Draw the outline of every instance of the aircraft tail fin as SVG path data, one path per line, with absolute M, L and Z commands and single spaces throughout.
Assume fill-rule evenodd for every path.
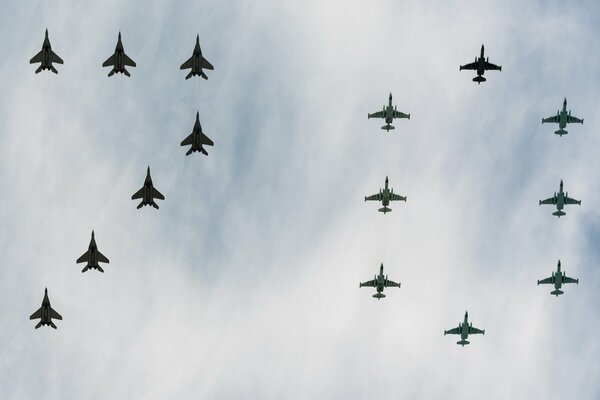
M 383 212 L 384 214 L 388 212 L 390 212 L 393 210 L 391 209 L 386 206 L 383 207 L 378 210 L 379 212 Z
M 392 125 L 388 124 L 383 126 L 382 125 L 381 129 L 386 130 L 388 133 L 390 130 L 394 130 L 396 128 Z
M 104 271 L 102 267 L 98 266 L 96 268 L 99 272 L 104 273 Z
M 557 296 L 558 296 L 564 293 L 563 291 L 557 289 L 557 290 L 552 291 L 551 294 Z
M 41 327 L 42 326 L 42 322 L 40 321 L 35 327 L 35 329 L 37 329 Z
M 474 76 L 473 81 L 478 83 L 479 84 L 486 81 L 486 78 L 482 77 L 484 76 L 479 75 L 475 77 Z
M 41 69 L 43 69 L 41 65 L 39 65 L 41 66 L 37 68 L 35 72 L 37 74 L 43 70 Z
M 153 200 L 151 204 L 155 209 L 159 209 L 159 207 Z
M 201 71 L 200 74 L 200 76 L 206 80 L 208 79 L 207 75 L 203 72 L 205 71 Z
M 83 268 L 81 272 L 83 273 L 87 271 L 88 269 L 89 271 L 89 263 L 87 266 Z
M 56 74 L 58 74 L 58 72 L 54 66 L 50 66 L 49 69 Z
M 142 208 L 144 204 L 143 201 L 142 202 L 141 201 L 139 205 L 138 203 L 137 209 L 138 209 Z
M 552 215 L 556 216 L 560 218 L 562 216 L 566 215 L 566 213 L 560 210 L 557 211 L 552 214 Z
M 115 74 L 116 70 L 114 68 L 108 73 L 108 77 L 110 77 Z
M 208 154 L 206 150 L 207 149 L 201 148 L 200 150 L 204 155 L 208 156 Z
M 186 78 L 186 80 L 191 78 L 193 75 L 193 71 L 190 71 L 186 77 L 185 80 Z
M 123 74 L 124 74 L 128 77 L 130 77 L 130 73 L 124 68 L 123 69 Z
M 372 297 L 379 299 L 378 300 L 382 298 L 385 298 L 386 296 L 385 294 L 381 293 L 376 293 L 375 295 L 374 293 Z
M 466 340 L 460 340 L 462 341 L 458 341 L 457 344 L 458 344 L 464 347 L 464 346 L 469 344 L 470 342 Z
M 192 154 L 193 151 L 191 147 L 186 153 L 186 156 L 190 156 L 188 155 Z
M 568 134 L 568 131 L 561 129 L 558 130 L 554 132 L 554 133 L 560 136 L 562 136 Z
M 57 329 L 57 326 L 51 321 L 50 320 L 49 324 L 52 328 Z

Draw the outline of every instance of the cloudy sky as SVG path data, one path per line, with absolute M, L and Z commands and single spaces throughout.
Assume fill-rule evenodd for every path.
M 9 1 L 0 12 L 0 191 L 3 201 L 0 210 L 2 265 L 0 272 L 0 392 L 3 399 L 463 399 L 600 398 L 600 271 L 600 158 L 598 90 L 600 9 L 596 2 L 530 1 L 285 1 L 148 1 L 146 6 L 124 1 Z M 119 29 L 128 55 L 138 63 L 130 78 L 108 75 L 100 64 L 113 53 Z M 196 77 L 186 81 L 178 66 L 190 56 L 198 33 L 205 57 L 215 66 L 207 81 Z M 64 59 L 57 76 L 47 71 L 36 75 L 28 60 L 40 50 L 46 26 L 55 52 Z M 191 132 L 197 110 L 206 134 L 216 143 L 207 157 L 195 153 L 187 158 L 179 143 Z M 130 197 L 142 184 L 149 164 L 156 187 L 166 196 L 159 209 L 137 209 Z M 553 115 L 567 96 L 573 114 L 586 120 L 561 138 L 553 134 L 556 126 L 540 124 L 541 118 Z M 366 114 L 380 110 L 391 91 L 399 110 L 412 114 L 388 134 Z M 395 192 L 409 197 L 385 216 L 362 197 L 378 192 L 387 174 Z M 92 228 L 101 251 L 111 260 L 103 273 L 82 271 L 75 261 L 87 248 Z M 557 299 L 535 281 L 551 275 L 559 258 L 568 275 L 581 279 Z M 560 221 L 537 202 L 558 190 L 559 179 L 582 206 L 569 206 Z M 490 71 L 484 84 L 474 84 L 472 71 L 459 72 L 458 65 L 472 62 L 483 43 L 490 61 L 504 66 L 502 72 Z M 39 328 L 27 318 L 40 304 L 47 286 L 53 306 L 63 317 L 57 329 Z M 403 284 L 379 302 L 359 282 L 372 279 L 382 261 L 389 277 Z M 442 331 L 455 327 L 468 309 L 473 325 L 487 331 L 462 349 Z

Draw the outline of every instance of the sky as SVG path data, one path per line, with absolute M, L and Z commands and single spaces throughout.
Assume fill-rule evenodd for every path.
M 559 1 L 266 1 L 147 1 L 145 6 L 127 1 L 57 2 L 7 2 L 0 15 L 0 194 L 0 249 L 3 255 L 0 271 L 0 391 L 2 399 L 409 399 L 600 398 L 599 292 L 600 188 L 597 75 L 600 68 L 599 7 L 593 0 L 569 4 Z M 559 220 L 537 202 L 555 193 L 562 178 L 571 197 L 583 200 Z M 399 111 L 412 114 L 388 134 L 366 114 L 379 111 L 391 92 Z M 186 81 L 178 66 L 191 56 L 196 36 L 215 70 Z M 136 207 L 130 196 L 141 187 L 148 165 L 155 185 L 166 197 L 158 209 Z M 381 189 L 387 175 L 394 192 L 409 197 L 385 216 L 363 198 Z M 179 143 L 191 132 L 196 112 L 215 146 L 187 157 Z M 120 30 L 126 53 L 137 63 L 129 79 L 100 66 L 112 54 Z M 40 49 L 46 27 L 54 50 L 64 61 L 55 75 L 27 63 Z M 103 270 L 83 273 L 75 260 L 86 251 L 93 228 L 99 248 L 111 261 Z M 539 123 L 559 110 L 565 97 L 573 114 L 586 120 L 562 137 L 552 134 L 558 127 Z M 54 309 L 64 316 L 57 329 L 35 327 L 29 316 L 39 307 L 46 286 Z M 535 281 L 550 276 L 560 258 L 567 275 L 581 280 L 556 298 Z M 457 326 L 467 310 L 473 325 L 487 332 L 463 348 L 442 332 Z M 459 71 L 459 65 L 472 62 L 484 43 L 489 60 L 504 68 L 486 73 L 487 83 L 475 84 L 472 71 Z M 380 302 L 358 283 L 372 279 L 381 264 L 401 289 L 389 288 Z

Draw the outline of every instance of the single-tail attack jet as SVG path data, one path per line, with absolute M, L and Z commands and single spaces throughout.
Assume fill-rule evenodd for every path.
M 388 131 L 395 129 L 391 124 L 395 118 L 403 118 L 410 119 L 410 114 L 411 113 L 407 114 L 397 111 L 397 106 L 392 106 L 392 95 L 390 92 L 388 104 L 386 107 L 384 104 L 382 111 L 377 112 L 368 114 L 368 119 L 373 118 L 381 118 L 385 119 L 386 125 L 382 126 L 381 129 Z
M 574 279 L 567 276 L 564 271 L 561 271 L 561 263 L 559 259 L 556 272 L 552 272 L 552 276 L 538 281 L 537 282 L 538 285 L 543 284 L 554 284 L 555 290 L 549 293 L 558 297 L 559 295 L 565 293 L 560 290 L 563 284 L 574 283 L 578 284 L 579 279 Z
M 468 323 L 468 312 L 465 312 L 464 321 L 458 325 L 458 327 L 448 330 L 444 330 L 444 335 L 451 334 L 456 334 L 461 335 L 461 340 L 456 343 L 464 347 L 464 346 L 470 343 L 467 339 L 469 335 L 474 334 L 485 334 L 485 330 L 481 330 L 472 326 L 472 323 Z
M 382 293 L 385 287 L 396 287 L 400 288 L 401 284 L 392 281 L 388 279 L 387 275 L 384 276 L 383 271 L 383 264 L 381 264 L 380 269 L 379 275 L 375 275 L 374 280 L 369 281 L 365 282 L 359 284 L 359 287 L 376 287 L 377 293 L 372 295 L 379 300 L 385 297 L 387 296 Z
M 393 189 L 389 189 L 389 181 L 387 176 L 386 176 L 384 189 L 380 189 L 380 193 L 370 196 L 365 196 L 365 201 L 381 201 L 383 206 L 377 211 L 385 213 L 393 211 L 388 207 L 390 201 L 407 201 L 407 196 L 402 196 L 393 193 Z
M 62 320 L 62 316 L 59 314 L 51 307 L 49 298 L 47 288 L 45 288 L 45 293 L 41 307 L 35 312 L 30 316 L 30 320 L 40 319 L 40 322 L 34 327 L 37 329 L 42 326 L 45 325 L 51 326 L 52 328 L 57 329 L 57 326 L 51 321 L 54 319 Z
M 479 84 L 486 81 L 486 80 L 483 76 L 486 70 L 497 70 L 501 71 L 503 67 L 495 65 L 489 62 L 489 57 L 486 59 L 484 56 L 484 45 L 482 45 L 480 55 L 478 58 L 476 57 L 474 62 L 469 64 L 463 65 L 460 66 L 459 70 L 476 70 L 477 76 L 472 80 Z
M 126 70 L 125 66 L 136 67 L 136 63 L 129 57 L 125 54 L 123 45 L 121 39 L 121 32 L 119 32 L 118 37 L 118 41 L 115 50 L 114 54 L 107 59 L 101 66 L 106 67 L 112 66 L 113 68 L 108 75 L 109 77 L 116 73 L 120 73 L 124 74 L 130 78 L 130 73 Z
M 560 218 L 562 216 L 566 215 L 566 213 L 562 211 L 565 205 L 570 205 L 574 204 L 581 205 L 581 200 L 577 200 L 568 197 L 568 192 L 565 193 L 563 190 L 563 182 L 561 179 L 560 184 L 559 191 L 558 193 L 554 193 L 553 197 L 549 198 L 545 200 L 540 200 L 538 205 L 555 205 L 558 210 L 552 214 Z
M 89 269 L 95 269 L 103 273 L 104 272 L 103 268 L 99 266 L 99 262 L 105 263 L 109 263 L 109 259 L 102 254 L 98 249 L 96 244 L 94 235 L 94 231 L 92 229 L 91 240 L 88 249 L 82 256 L 77 259 L 76 263 L 87 263 L 84 269 L 83 267 L 82 273 L 87 271 Z
M 153 185 L 150 173 L 150 169 L 148 165 L 147 174 L 145 179 L 144 186 L 132 196 L 132 200 L 139 199 L 143 199 L 137 207 L 139 209 L 144 206 L 148 205 L 152 205 L 154 208 L 159 209 L 159 206 L 155 203 L 154 199 L 164 200 L 165 198 Z
M 191 148 L 187 151 L 186 156 L 188 156 L 194 152 L 200 152 L 205 155 L 209 155 L 203 145 L 213 146 L 214 145 L 213 141 L 209 138 L 202 132 L 202 128 L 199 119 L 199 112 L 197 112 L 196 119 L 193 129 L 192 133 L 186 138 L 181 142 L 181 146 L 191 145 Z
M 192 56 L 180 66 L 180 70 L 191 69 L 190 73 L 186 76 L 186 80 L 192 77 L 198 75 L 204 78 L 204 79 L 208 79 L 206 75 L 203 71 L 203 69 L 212 70 L 214 69 L 213 65 L 207 60 L 203 57 L 199 42 L 199 35 L 197 35 L 196 43 L 193 52 Z
M 575 123 L 579 123 L 583 125 L 584 119 L 580 119 L 571 115 L 571 110 L 567 111 L 567 99 L 565 98 L 563 102 L 562 110 L 557 110 L 557 114 L 554 116 L 542 119 L 542 123 L 559 123 L 559 130 L 555 131 L 554 133 L 560 136 L 567 134 L 569 132 L 563 129 L 568 125 L 566 124 Z
M 45 39 L 44 39 L 41 51 L 37 54 L 30 60 L 30 64 L 41 63 L 37 70 L 35 72 L 36 74 L 43 70 L 50 70 L 57 74 L 58 72 L 52 64 L 54 63 L 63 64 L 63 60 L 55 53 L 52 50 L 48 35 L 48 31 L 46 28 L 45 35 Z

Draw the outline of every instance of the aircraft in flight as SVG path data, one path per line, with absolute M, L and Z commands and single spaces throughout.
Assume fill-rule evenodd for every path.
M 561 271 L 561 263 L 559 259 L 556 272 L 552 272 L 552 276 L 538 281 L 537 282 L 538 285 L 543 284 L 554 284 L 555 290 L 549 293 L 558 297 L 559 295 L 565 293 L 560 290 L 563 284 L 574 283 L 578 284 L 579 279 L 574 279 L 566 276 L 564 271 Z
M 45 35 L 45 39 L 44 39 L 41 51 L 37 54 L 30 60 L 30 64 L 41 63 L 37 70 L 35 72 L 36 74 L 43 70 L 50 70 L 57 74 L 58 72 L 52 64 L 54 63 L 63 64 L 63 60 L 55 53 L 52 50 L 48 35 L 48 31 L 46 28 Z
M 560 184 L 559 191 L 558 193 L 554 193 L 553 197 L 549 198 L 545 200 L 540 200 L 538 205 L 546 204 L 556 205 L 557 211 L 552 214 L 560 218 L 560 217 L 566 215 L 566 213 L 562 211 L 565 205 L 574 204 L 581 205 L 581 200 L 576 200 L 568 197 L 568 193 L 563 192 L 563 182 L 561 179 Z
M 192 56 L 180 66 L 180 70 L 191 69 L 190 73 L 186 76 L 186 80 L 194 76 L 200 76 L 204 78 L 204 79 L 208 79 L 206 75 L 203 71 L 203 69 L 212 70 L 214 69 L 213 65 L 207 60 L 203 57 L 199 42 L 199 35 L 197 35 L 196 43 L 193 52 Z
M 83 268 L 82 273 L 87 271 L 89 269 L 96 269 L 103 273 L 104 272 L 103 268 L 99 266 L 99 262 L 105 263 L 109 263 L 109 259 L 104 256 L 98 249 L 96 244 L 94 235 L 94 231 L 92 229 L 91 240 L 88 249 L 82 256 L 77 259 L 76 263 L 82 263 L 86 262 L 88 264 Z
M 557 114 L 554 116 L 542 119 L 542 123 L 559 123 L 559 130 L 555 131 L 554 133 L 560 136 L 564 135 L 569 132 L 563 129 L 570 123 L 579 123 L 583 125 L 584 119 L 580 119 L 571 115 L 571 110 L 567 111 L 567 100 L 568 99 L 564 98 L 562 110 L 557 110 Z
M 456 334 L 461 335 L 461 340 L 456 343 L 464 347 L 464 346 L 470 343 L 470 342 L 466 340 L 470 334 L 485 334 L 485 330 L 481 330 L 472 326 L 472 323 L 468 323 L 468 312 L 465 312 L 464 321 L 458 325 L 458 327 L 448 330 L 444 330 L 444 335 L 451 334 Z
M 392 95 L 390 92 L 388 104 L 386 107 L 384 104 L 382 111 L 377 112 L 368 114 L 368 119 L 373 118 L 381 118 L 385 119 L 386 124 L 380 128 L 389 131 L 395 129 L 391 124 L 395 118 L 403 118 L 410 119 L 410 114 L 411 113 L 407 114 L 397 111 L 397 106 L 392 106 Z
M 482 45 L 480 55 L 478 58 L 476 57 L 474 62 L 469 64 L 459 66 L 459 70 L 476 70 L 477 76 L 472 80 L 479 84 L 486 81 L 486 80 L 483 76 L 486 70 L 497 70 L 501 71 L 503 67 L 490 63 L 489 62 L 489 57 L 486 59 L 484 56 L 484 45 Z
M 41 320 L 35 327 L 36 330 L 41 326 L 46 325 L 50 326 L 55 329 L 58 327 L 51 321 L 54 319 L 62 320 L 62 316 L 59 314 L 51 307 L 49 298 L 47 288 L 45 288 L 45 293 L 41 307 L 35 312 L 30 316 L 30 320 L 39 319 Z
M 407 201 L 407 196 L 402 196 L 393 193 L 393 189 L 389 189 L 388 185 L 389 181 L 387 175 L 385 181 L 385 186 L 383 190 L 381 188 L 379 193 L 371 196 L 365 196 L 365 201 L 381 201 L 383 206 L 377 211 L 385 213 L 393 211 L 387 207 L 391 201 Z
M 401 288 L 401 283 L 396 283 L 388 279 L 387 275 L 384 276 L 383 271 L 383 264 L 381 264 L 380 269 L 379 275 L 375 275 L 374 280 L 369 281 L 365 282 L 359 284 L 359 287 L 376 287 L 377 293 L 372 295 L 375 298 L 379 299 L 386 297 L 386 295 L 382 293 L 385 287 L 396 287 Z
M 152 205 L 154 208 L 159 209 L 159 206 L 155 203 L 154 199 L 164 200 L 165 198 L 153 185 L 150 173 L 150 169 L 148 165 L 147 174 L 145 179 L 144 186 L 133 195 L 132 196 L 132 200 L 139 199 L 143 199 L 137 207 L 139 209 L 144 206 L 148 205 Z
M 188 156 L 194 152 L 200 152 L 205 155 L 209 155 L 203 145 L 213 146 L 214 144 L 212 140 L 205 135 L 202 131 L 201 125 L 199 119 L 199 112 L 197 112 L 196 119 L 193 129 L 192 133 L 186 138 L 181 142 L 181 146 L 191 145 L 191 148 L 187 151 L 186 156 Z
M 125 66 L 136 67 L 136 63 L 129 57 L 125 54 L 123 45 L 121 39 L 121 32 L 119 32 L 118 37 L 118 42 L 117 42 L 114 54 L 107 59 L 102 65 L 102 67 L 106 67 L 113 66 L 113 68 L 108 75 L 109 77 L 116 73 L 120 73 L 124 74 L 130 78 L 130 73 L 126 70 Z

